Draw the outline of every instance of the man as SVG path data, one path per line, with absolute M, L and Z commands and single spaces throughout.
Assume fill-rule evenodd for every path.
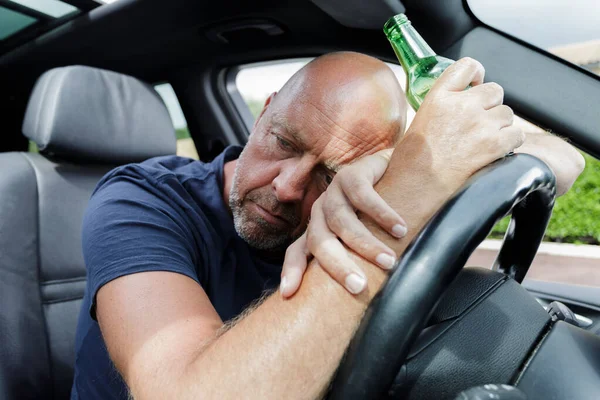
M 388 67 L 375 59 L 352 53 L 341 53 L 318 58 L 293 77 L 278 94 L 269 98 L 244 151 L 229 149 L 209 165 L 168 157 L 119 168 L 103 178 L 91 199 L 83 230 L 84 257 L 89 270 L 88 287 L 78 331 L 76 373 L 72 398 L 125 398 L 129 389 L 135 398 L 315 398 L 323 393 L 364 310 L 385 278 L 385 273 L 363 259 L 314 245 L 314 235 L 327 235 L 325 245 L 337 240 L 326 225 L 335 226 L 323 213 L 335 195 L 321 197 L 335 172 L 350 161 L 393 145 L 404 129 L 404 103 L 397 83 Z M 365 226 L 387 245 L 375 245 L 359 253 L 385 267 L 390 261 L 378 255 L 398 256 L 430 216 L 470 174 L 523 143 L 522 131 L 512 126 L 512 112 L 502 104 L 501 88 L 484 83 L 481 65 L 468 59 L 457 62 L 434 88 L 391 158 L 388 169 L 376 188 L 393 211 L 380 222 L 387 232 L 366 220 Z M 288 300 L 274 294 L 250 312 L 240 314 L 263 290 L 277 287 L 285 247 L 303 233 L 312 209 L 312 220 L 308 243 L 317 258 L 347 290 L 339 286 L 315 263 L 308 270 L 297 294 Z M 365 168 L 375 166 L 372 182 L 383 172 L 381 154 L 362 159 Z M 402 223 L 395 212 L 400 210 L 409 232 L 393 229 Z M 352 260 L 352 266 L 340 266 L 334 258 L 342 256 Z M 352 186 L 335 183 L 349 197 Z M 296 291 L 301 273 L 290 279 Z M 301 239 L 294 248 L 307 255 Z

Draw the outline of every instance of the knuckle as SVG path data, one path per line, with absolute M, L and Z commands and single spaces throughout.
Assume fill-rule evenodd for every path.
M 349 176 L 345 179 L 348 190 L 353 192 L 360 191 L 363 185 L 362 178 L 361 174 L 360 176 L 360 171 L 356 171 L 351 175 L 353 176 Z
M 489 82 L 485 84 L 484 84 L 490 92 L 502 95 L 504 94 L 504 90 L 502 86 L 495 82 Z
M 342 213 L 338 212 L 333 212 L 329 217 L 327 221 L 327 223 L 331 230 L 338 235 L 343 235 L 346 229 L 346 224 L 343 217 Z
M 381 221 L 394 221 L 396 218 L 394 214 L 386 209 L 380 209 L 377 213 L 377 218 Z
M 514 121 L 514 113 L 511 107 L 510 107 L 506 105 L 502 105 L 502 111 L 504 118 L 508 121 L 510 125 L 512 125 Z
M 487 97 L 495 100 L 498 104 L 502 103 L 504 95 L 504 89 L 498 84 L 494 82 L 489 82 L 482 85 L 481 87 L 483 91 L 483 95 Z
M 465 65 L 466 66 L 471 66 L 476 67 L 476 65 L 478 62 L 474 59 L 470 57 L 467 56 L 460 59 L 459 62 Z
M 332 198 L 332 196 L 327 196 L 324 200 L 320 206 L 323 212 L 326 217 L 334 212 L 335 212 L 335 202 Z M 313 210 L 312 208 L 311 213 L 317 211 L 314 209 L 315 205 L 313 205 Z
M 466 66 L 475 70 L 475 69 L 479 69 L 483 72 L 485 70 L 482 64 L 478 61 L 470 57 L 464 57 L 459 60 L 459 61 Z
M 374 247 L 371 243 L 366 240 L 362 240 L 357 243 L 358 251 L 363 255 L 374 251 Z
M 348 165 L 340 170 L 336 173 L 332 183 L 337 181 L 343 188 L 347 185 L 352 183 L 352 181 L 351 177 L 353 173 L 353 167 L 352 165 Z
M 513 116 L 514 114 L 514 112 L 510 106 L 502 104 L 500 107 L 507 116 Z
M 351 188 L 345 193 L 348 198 L 353 205 L 361 205 L 365 206 L 372 203 L 372 195 L 374 191 L 373 186 L 369 183 L 356 179 L 355 179 L 353 183 Z
M 333 200 L 329 200 L 331 201 L 324 203 L 323 210 L 327 224 L 327 225 L 331 227 L 343 225 L 345 218 L 346 213 L 347 215 L 348 208 L 347 204 L 342 200 L 337 201 Z
M 355 206 L 365 204 L 368 200 L 368 195 L 365 194 L 364 190 L 363 190 L 359 187 L 355 187 L 355 188 L 347 193 L 346 194 L 351 203 Z
M 320 248 L 319 245 L 320 245 L 319 241 L 317 237 L 315 237 L 315 233 L 311 231 L 307 231 L 307 246 L 311 254 L 317 254 Z
M 507 149 L 512 150 L 521 146 L 525 139 L 525 135 L 523 131 L 519 128 L 515 127 L 509 127 L 505 135 L 499 134 L 497 144 L 497 149 L 504 149 L 504 151 Z
M 526 138 L 525 132 L 520 128 L 517 128 L 516 138 L 517 146 L 515 147 L 519 147 L 525 142 Z
M 346 227 L 345 230 L 345 241 L 356 243 L 363 242 L 364 244 L 365 238 L 363 234 L 358 230 Z

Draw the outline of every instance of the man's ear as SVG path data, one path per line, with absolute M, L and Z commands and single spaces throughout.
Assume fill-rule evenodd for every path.
M 256 119 L 253 126 L 253 129 L 255 129 L 258 123 L 267 109 L 273 98 L 276 96 L 277 92 L 272 92 L 265 101 L 265 103 L 261 112 Z

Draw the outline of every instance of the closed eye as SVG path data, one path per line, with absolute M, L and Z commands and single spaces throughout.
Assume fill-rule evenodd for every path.
M 280 136 L 276 134 L 274 134 L 276 138 L 278 145 L 282 150 L 289 151 L 294 151 L 295 149 L 293 145 L 288 141 L 284 139 Z

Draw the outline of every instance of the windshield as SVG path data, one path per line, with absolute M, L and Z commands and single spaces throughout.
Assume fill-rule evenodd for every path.
M 476 17 L 486 24 L 556 55 L 595 73 L 600 75 L 600 10 L 597 6 L 597 0 L 558 0 L 554 1 L 540 0 L 507 0 L 500 2 L 493 0 L 468 0 L 468 5 Z

